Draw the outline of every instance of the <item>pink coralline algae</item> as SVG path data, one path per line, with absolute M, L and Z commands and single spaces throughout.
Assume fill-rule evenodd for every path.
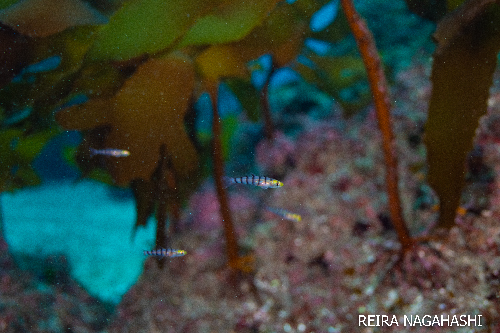
M 277 131 L 270 141 L 266 139 L 262 140 L 256 147 L 256 161 L 265 173 L 269 172 L 280 175 L 285 174 L 294 162 L 293 152 L 295 148 L 292 140 L 286 137 L 284 133 Z
M 226 268 L 222 249 L 221 232 L 204 232 L 218 226 L 219 220 L 215 194 L 210 188 L 204 188 L 194 196 L 189 205 L 191 231 L 180 236 L 182 243 L 189 245 L 187 256 L 169 261 L 167 269 L 159 270 L 151 258 L 146 263 L 144 273 L 137 284 L 124 297 L 109 332 L 401 332 L 496 332 L 500 330 L 500 259 L 500 230 L 498 226 L 500 191 L 493 191 L 489 198 L 492 207 L 479 214 L 467 214 L 457 217 L 457 224 L 446 237 L 418 244 L 413 253 L 398 262 L 399 245 L 395 233 L 380 220 L 387 215 L 384 174 L 385 170 L 375 116 L 369 116 L 363 121 L 347 120 L 343 133 L 326 122 L 311 126 L 283 151 L 261 145 L 258 159 L 264 168 L 279 167 L 289 155 L 295 162 L 281 179 L 285 184 L 282 188 L 259 193 L 260 200 L 247 199 L 245 189 L 231 190 L 231 206 L 240 230 L 246 230 L 239 239 L 242 249 L 255 255 L 255 271 L 234 281 Z M 395 99 L 405 98 L 395 109 L 396 149 L 401 162 L 400 185 L 404 209 L 412 234 L 419 235 L 435 218 L 435 212 L 428 206 L 412 207 L 423 178 L 418 166 L 425 164 L 424 151 L 408 140 L 407 132 L 425 118 L 422 98 L 428 95 L 427 90 L 417 84 L 429 85 L 423 77 L 426 68 L 414 69 L 398 77 Z M 401 324 L 385 327 L 359 327 L 359 315 L 385 315 L 401 317 L 405 315 L 482 315 L 481 326 L 470 327 L 426 326 L 408 327 Z M 483 136 L 484 160 L 500 171 L 500 150 Z M 294 222 L 263 213 L 264 206 L 279 207 L 300 213 L 303 220 Z M 276 165 L 267 155 L 271 149 L 275 155 L 281 154 Z M 422 92 L 413 95 L 409 89 Z
M 220 207 L 214 187 L 212 183 L 205 183 L 198 192 L 192 195 L 187 209 L 184 214 L 183 223 L 184 228 L 192 230 L 197 230 L 203 232 L 222 232 L 222 221 L 220 213 Z M 243 232 L 247 232 L 238 227 L 247 225 L 251 222 L 254 216 L 257 202 L 243 192 L 239 192 L 235 191 L 230 193 L 229 200 L 230 207 L 235 219 L 237 229 Z M 247 230 L 245 226 L 243 229 Z
M 45 267 L 48 271 L 42 276 L 35 277 L 32 273 L 17 268 L 11 256 L 7 251 L 7 246 L 4 240 L 0 237 L 0 290 L 0 332 L 100 332 L 107 326 L 110 312 L 106 306 L 90 296 L 69 277 L 67 267 L 55 272 L 54 266 L 47 262 L 42 263 L 41 267 Z M 44 260 L 54 260 L 64 263 L 64 259 L 58 256 Z
M 214 190 L 206 188 L 192 195 L 189 204 L 188 214 L 184 220 L 187 222 L 186 227 L 199 229 L 201 231 L 208 231 L 217 229 L 221 227 L 220 206 L 216 194 Z

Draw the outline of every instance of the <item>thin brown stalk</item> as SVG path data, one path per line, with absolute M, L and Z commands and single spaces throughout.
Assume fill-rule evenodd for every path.
M 264 121 L 264 128 L 266 137 L 268 140 L 272 140 L 274 132 L 274 127 L 271 114 L 268 95 L 269 85 L 271 79 L 276 69 L 274 62 L 273 63 L 271 69 L 265 81 L 261 92 L 260 99 L 261 110 L 262 110 Z
M 156 208 L 156 219 L 157 223 L 156 236 L 156 248 L 167 248 L 168 246 L 167 242 L 166 225 L 167 220 L 168 216 L 168 207 L 167 203 L 168 197 L 168 191 L 166 177 L 166 167 L 167 161 L 165 144 L 160 147 L 160 156 L 159 163 L 157 169 L 157 180 L 155 192 L 156 192 L 156 200 L 158 204 Z M 164 261 L 158 260 L 158 266 L 162 269 L 164 265 Z
M 402 215 L 401 206 L 398 189 L 398 172 L 394 138 L 391 126 L 390 105 L 388 87 L 380 60 L 373 37 L 365 22 L 356 11 L 351 0 L 341 0 L 341 4 L 345 13 L 367 71 L 368 79 L 373 96 L 379 127 L 382 134 L 384 156 L 386 167 L 386 180 L 390 214 L 401 244 L 403 254 L 413 247 L 414 242 L 410 235 Z
M 223 179 L 224 173 L 223 160 L 222 145 L 220 137 L 221 135 L 221 129 L 220 118 L 218 112 L 218 95 L 217 82 L 211 81 L 205 83 L 212 100 L 213 118 L 212 126 L 213 136 L 212 146 L 213 152 L 213 169 L 217 195 L 219 200 L 221 213 L 226 241 L 226 248 L 228 263 L 231 268 L 237 268 L 239 260 L 237 240 L 235 231 L 230 212 L 226 190 L 223 185 Z
M 177 186 L 177 177 L 175 171 L 170 164 L 167 172 L 167 176 L 166 178 L 168 186 L 169 200 L 170 223 L 169 230 L 169 234 L 178 234 L 180 231 L 179 227 L 180 215 L 180 207 L 179 192 Z

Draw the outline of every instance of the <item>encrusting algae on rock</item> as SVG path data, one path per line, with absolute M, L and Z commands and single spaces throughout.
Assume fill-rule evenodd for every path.
M 247 229 L 241 239 L 241 244 L 251 246 L 255 254 L 255 273 L 239 282 L 235 290 L 227 287 L 228 272 L 219 270 L 223 266 L 221 232 L 214 227 L 211 233 L 202 228 L 204 215 L 197 211 L 203 207 L 194 203 L 186 213 L 192 212 L 200 222 L 183 220 L 180 228 L 190 228 L 190 232 L 180 236 L 180 244 L 189 244 L 190 254 L 182 261 L 171 262 L 168 271 L 161 271 L 148 263 L 141 279 L 124 298 L 117 311 L 117 318 L 109 332 L 160 327 L 168 332 L 189 331 L 259 332 L 287 331 L 341 332 L 359 330 L 359 315 L 390 313 L 398 316 L 448 315 L 459 314 L 481 315 L 481 325 L 473 329 L 485 333 L 497 328 L 499 302 L 496 296 L 499 285 L 496 277 L 500 269 L 496 239 L 500 236 L 496 221 L 500 215 L 494 203 L 500 200 L 496 192 L 491 198 L 493 206 L 488 215 L 478 216 L 469 214 L 459 217 L 446 242 L 429 241 L 428 248 L 421 247 L 416 261 L 403 260 L 405 278 L 399 277 L 400 271 L 394 268 L 395 252 L 399 247 L 395 233 L 382 225 L 378 214 L 387 210 L 384 192 L 384 163 L 380 155 L 380 137 L 372 110 L 363 123 L 354 119 L 348 120 L 342 133 L 328 123 L 316 123 L 297 138 L 293 155 L 296 165 L 283 179 L 286 186 L 265 196 L 262 203 L 276 207 L 299 207 L 304 212 L 302 222 L 293 224 L 280 218 L 255 223 L 254 215 L 235 208 L 235 226 Z M 429 92 L 417 83 L 425 85 L 424 68 L 403 73 L 398 79 L 401 87 L 396 93 L 404 96 L 408 89 L 421 91 L 424 96 L 410 95 L 395 111 L 399 120 L 395 131 L 401 163 L 405 167 L 401 177 L 405 191 L 403 203 L 411 231 L 416 232 L 436 219 L 431 206 L 413 210 L 412 203 L 421 181 L 419 173 L 409 172 L 406 166 L 422 163 L 425 156 L 410 146 L 407 133 L 424 114 L 425 108 L 417 107 Z M 400 324 L 384 327 L 384 332 L 465 332 L 469 327 L 404 327 Z M 500 160 L 500 151 L 482 135 L 487 161 Z M 355 232 L 358 221 L 364 221 L 364 232 Z M 260 204 L 247 210 L 263 209 Z M 248 226 L 254 226 L 253 232 L 248 231 Z

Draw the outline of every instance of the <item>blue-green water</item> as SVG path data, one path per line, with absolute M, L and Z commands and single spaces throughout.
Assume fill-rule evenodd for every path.
M 52 254 L 62 254 L 66 256 L 71 268 L 71 275 L 93 295 L 103 300 L 114 303 L 119 302 L 122 296 L 136 281 L 142 272 L 144 259 L 142 250 L 152 248 L 155 234 L 154 224 L 150 223 L 146 228 L 141 228 L 137 231 L 135 239 L 131 241 L 131 231 L 135 222 L 135 205 L 132 197 L 115 197 L 106 185 L 90 181 L 84 181 L 79 183 L 67 182 L 59 182 L 33 188 L 29 188 L 13 193 L 5 193 L 1 196 L 4 218 L 4 235 L 13 253 L 32 256 L 41 259 Z

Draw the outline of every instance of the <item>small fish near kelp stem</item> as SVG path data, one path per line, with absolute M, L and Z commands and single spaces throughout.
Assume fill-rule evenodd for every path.
M 228 187 L 233 184 L 244 184 L 257 186 L 265 189 L 272 188 L 278 188 L 283 186 L 282 182 L 275 179 L 264 176 L 257 176 L 252 174 L 251 176 L 238 177 L 234 178 L 225 176 L 223 179 L 224 187 Z
M 281 217 L 282 218 L 292 222 L 300 222 L 302 219 L 301 215 L 288 211 L 284 209 L 271 207 L 266 207 L 265 209 L 270 212 Z
M 125 157 L 130 156 L 130 152 L 128 150 L 114 149 L 110 148 L 106 149 L 97 149 L 91 148 L 89 149 L 90 153 L 90 156 L 93 157 L 96 155 L 101 155 L 115 157 Z
M 144 250 L 144 255 L 149 256 L 157 256 L 162 258 L 167 257 L 171 258 L 176 257 L 180 257 L 186 255 L 186 251 L 184 250 L 179 250 L 168 248 L 169 249 L 162 248 L 160 249 L 152 250 L 150 251 Z

